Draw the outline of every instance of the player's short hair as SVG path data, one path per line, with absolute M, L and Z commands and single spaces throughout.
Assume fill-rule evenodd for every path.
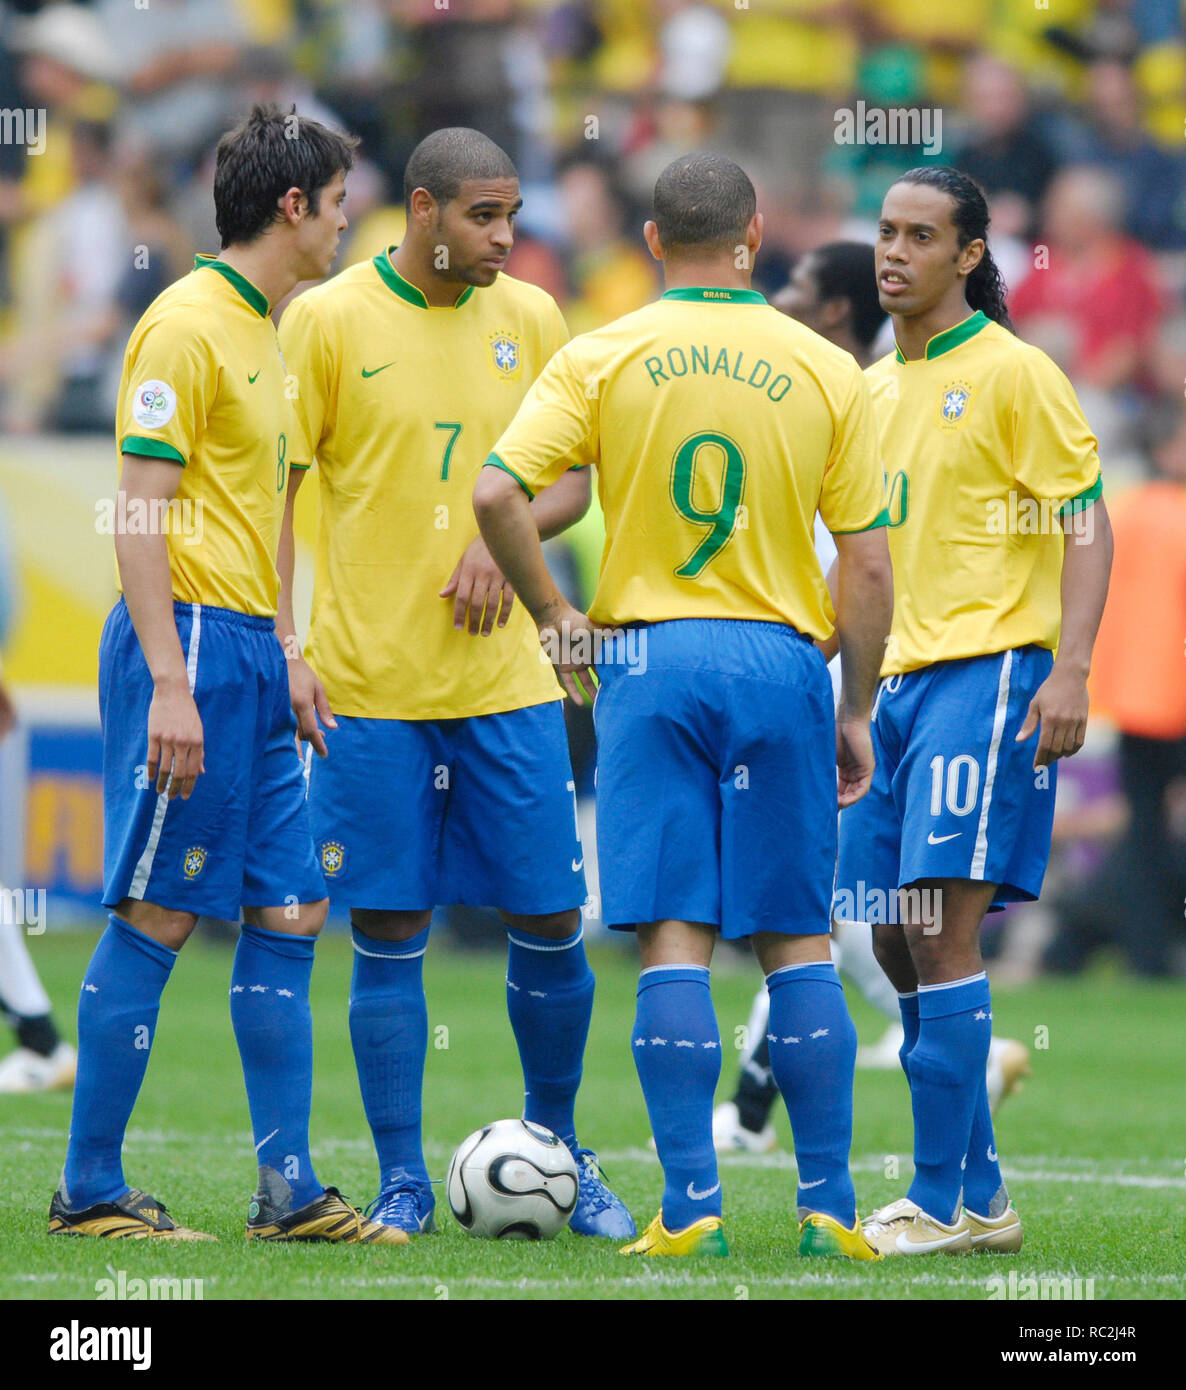
M 222 136 L 218 144 L 214 188 L 216 222 L 222 248 L 253 241 L 283 216 L 277 203 L 294 186 L 307 195 L 312 215 L 318 214 L 321 190 L 340 172 L 347 173 L 353 165 L 358 139 L 330 130 L 318 122 L 297 115 L 295 106 L 286 114 L 273 104 L 256 104 L 242 123 Z
M 809 253 L 812 273 L 818 287 L 820 300 L 845 299 L 849 305 L 853 334 L 864 348 L 870 348 L 887 316 L 880 303 L 877 283 L 874 248 L 865 242 L 837 241 L 820 246 Z
M 665 251 L 677 251 L 695 248 L 699 251 L 725 250 L 743 244 L 746 228 L 756 212 L 756 194 L 751 180 L 740 166 L 725 156 L 700 152 L 685 155 L 669 164 L 660 174 L 654 189 L 652 214 L 658 230 L 659 240 Z
M 478 130 L 466 127 L 446 127 L 429 135 L 416 146 L 408 160 L 404 175 L 404 198 L 406 211 L 410 216 L 412 194 L 418 188 L 424 188 L 438 204 L 448 203 L 457 196 L 464 181 L 472 179 L 518 179 L 518 173 L 509 155 L 496 143 Z

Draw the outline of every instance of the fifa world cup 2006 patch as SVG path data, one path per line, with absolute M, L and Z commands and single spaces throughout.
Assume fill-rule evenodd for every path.
M 208 852 L 206 848 L 201 846 L 187 848 L 184 854 L 182 865 L 183 873 L 187 879 L 195 879 L 201 874 L 207 862 Z
M 491 359 L 496 376 L 504 380 L 517 380 L 521 378 L 522 362 L 521 341 L 519 335 L 508 331 L 500 331 L 490 336 L 489 340 Z
M 967 417 L 972 397 L 972 386 L 964 380 L 954 380 L 944 386 L 941 393 L 939 414 L 941 427 L 945 429 L 954 429 L 962 426 Z
M 321 843 L 319 853 L 319 860 L 323 874 L 328 878 L 336 877 L 344 869 L 346 861 L 346 851 L 342 843 L 335 840 L 330 840 Z

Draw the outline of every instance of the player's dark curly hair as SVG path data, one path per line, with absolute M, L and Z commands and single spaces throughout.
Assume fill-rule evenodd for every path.
M 286 114 L 273 104 L 256 104 L 241 125 L 223 135 L 218 144 L 214 188 L 216 223 L 223 247 L 251 242 L 282 216 L 277 203 L 291 187 L 298 188 L 308 196 L 311 214 L 317 216 L 321 191 L 340 172 L 349 172 L 359 140 L 331 130 L 317 122 L 297 115 L 295 106 Z
M 990 218 L 984 192 L 971 177 L 951 167 L 930 165 L 915 167 L 902 174 L 896 182 L 932 187 L 949 195 L 955 204 L 952 216 L 961 249 L 974 239 L 984 239 L 985 248 L 982 258 L 967 280 L 966 297 L 972 310 L 982 310 L 986 316 L 1012 332 L 1013 328 L 1006 305 L 1007 290 L 999 269 L 988 247 L 987 240 Z

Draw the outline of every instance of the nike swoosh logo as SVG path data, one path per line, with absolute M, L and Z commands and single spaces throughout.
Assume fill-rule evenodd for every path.
M 577 872 L 581 870 L 584 861 L 582 856 L 581 860 L 573 859 L 571 862 L 572 871 Z
M 800 1181 L 799 1186 L 801 1190 L 807 1190 L 824 1184 L 828 1180 L 824 1178 L 809 1183 Z
M 914 1253 L 942 1249 L 958 1241 L 958 1234 L 929 1241 L 913 1241 L 908 1238 L 905 1232 L 900 1232 L 896 1239 L 897 1249 L 903 1253 Z
M 369 378 L 378 374 L 394 364 L 394 362 L 390 362 L 381 367 L 373 370 L 362 369 L 362 374 L 363 378 Z
M 935 836 L 933 831 L 928 836 L 927 844 L 934 846 L 949 841 L 960 836 L 963 832 L 957 832 L 939 837 Z
M 720 1180 L 714 1186 L 704 1191 L 697 1191 L 692 1182 L 689 1182 L 687 1189 L 687 1195 L 690 1200 L 697 1201 L 705 1200 L 720 1191 L 721 1187 Z
M 998 1155 L 994 1148 L 990 1146 L 987 1151 L 986 1156 L 990 1162 L 998 1162 Z
M 254 375 L 249 374 L 248 379 L 250 384 L 254 384 L 260 373 L 263 369 L 258 369 Z

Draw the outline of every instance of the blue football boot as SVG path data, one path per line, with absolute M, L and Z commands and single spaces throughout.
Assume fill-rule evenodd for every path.
M 573 1148 L 572 1152 L 577 1164 L 578 1176 L 578 1193 L 576 1206 L 569 1223 L 571 1230 L 578 1235 L 619 1239 L 628 1239 L 637 1235 L 636 1225 L 625 1204 L 611 1190 L 605 1180 L 594 1152 L 587 1149 Z
M 383 1187 L 378 1197 L 367 1210 L 367 1215 L 377 1224 L 406 1231 L 410 1235 L 430 1235 L 436 1233 L 435 1212 L 435 1200 L 430 1183 L 414 1178 L 403 1170 L 392 1172 L 392 1181 Z

